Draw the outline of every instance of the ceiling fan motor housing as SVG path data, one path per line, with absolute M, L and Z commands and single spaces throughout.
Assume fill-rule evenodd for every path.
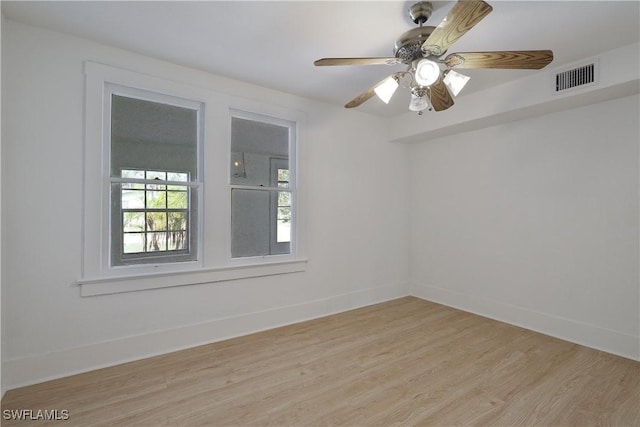
M 422 1 L 412 5 L 409 10 L 409 16 L 414 23 L 419 25 L 419 28 L 414 28 L 402 34 L 396 42 L 394 46 L 394 55 L 404 63 L 408 64 L 415 60 L 424 56 L 421 48 L 423 43 L 429 36 L 436 27 L 430 26 L 422 26 L 428 20 L 432 13 L 433 7 L 431 2 Z
M 422 49 L 422 45 L 436 27 L 430 26 L 422 26 L 420 27 L 414 28 L 402 34 L 395 43 L 394 48 L 394 55 L 404 63 L 408 64 L 416 59 L 424 57 Z

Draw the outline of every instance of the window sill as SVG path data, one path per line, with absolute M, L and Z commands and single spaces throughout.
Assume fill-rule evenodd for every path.
M 144 275 L 85 280 L 78 281 L 81 296 L 86 297 L 111 294 L 163 288 L 200 284 L 274 275 L 286 274 L 305 271 L 307 262 L 306 258 L 298 260 L 273 262 L 250 265 L 242 265 L 227 267 L 206 269 L 191 271 Z

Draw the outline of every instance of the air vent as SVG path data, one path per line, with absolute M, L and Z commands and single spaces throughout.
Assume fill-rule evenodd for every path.
M 555 93 L 561 92 L 567 90 L 584 86 L 597 84 L 597 75 L 598 69 L 596 60 L 588 64 L 579 66 L 568 70 L 557 73 L 555 77 Z

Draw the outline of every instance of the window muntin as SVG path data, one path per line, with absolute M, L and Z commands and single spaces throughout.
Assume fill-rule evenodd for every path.
M 197 202 L 200 185 L 198 179 L 199 116 L 200 110 L 198 104 L 185 106 L 172 104 L 173 99 L 163 95 L 161 101 L 153 98 L 155 94 L 136 91 L 134 96 L 130 95 L 124 87 L 111 90 L 110 129 L 110 167 L 111 201 L 110 205 L 111 227 L 109 231 L 110 245 L 110 266 L 191 261 L 197 259 Z

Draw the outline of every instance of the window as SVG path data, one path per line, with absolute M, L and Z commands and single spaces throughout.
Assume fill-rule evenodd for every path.
M 295 136 L 295 127 L 293 123 L 262 116 L 238 112 L 234 112 L 231 119 L 231 164 L 230 171 L 232 233 L 231 250 L 232 258 L 261 257 L 273 255 L 291 254 L 292 228 L 294 221 L 295 180 L 292 171 L 289 167 L 289 160 L 293 145 L 290 140 Z
M 200 184 L 197 180 L 198 172 L 197 163 L 199 140 L 198 126 L 200 106 L 196 103 L 140 91 L 109 85 L 107 91 L 111 98 L 111 106 L 107 118 L 110 123 L 110 151 L 109 162 L 111 193 L 111 228 L 109 233 L 111 252 L 110 266 L 191 261 L 197 259 L 197 195 Z
M 303 235 L 300 231 L 301 218 L 300 187 L 297 172 L 297 137 L 303 113 L 257 102 L 216 91 L 202 83 L 180 83 L 179 76 L 153 77 L 153 69 L 144 74 L 86 61 L 85 66 L 86 107 L 85 120 L 82 272 L 78 281 L 82 296 L 89 296 L 231 280 L 304 271 L 306 267 Z

